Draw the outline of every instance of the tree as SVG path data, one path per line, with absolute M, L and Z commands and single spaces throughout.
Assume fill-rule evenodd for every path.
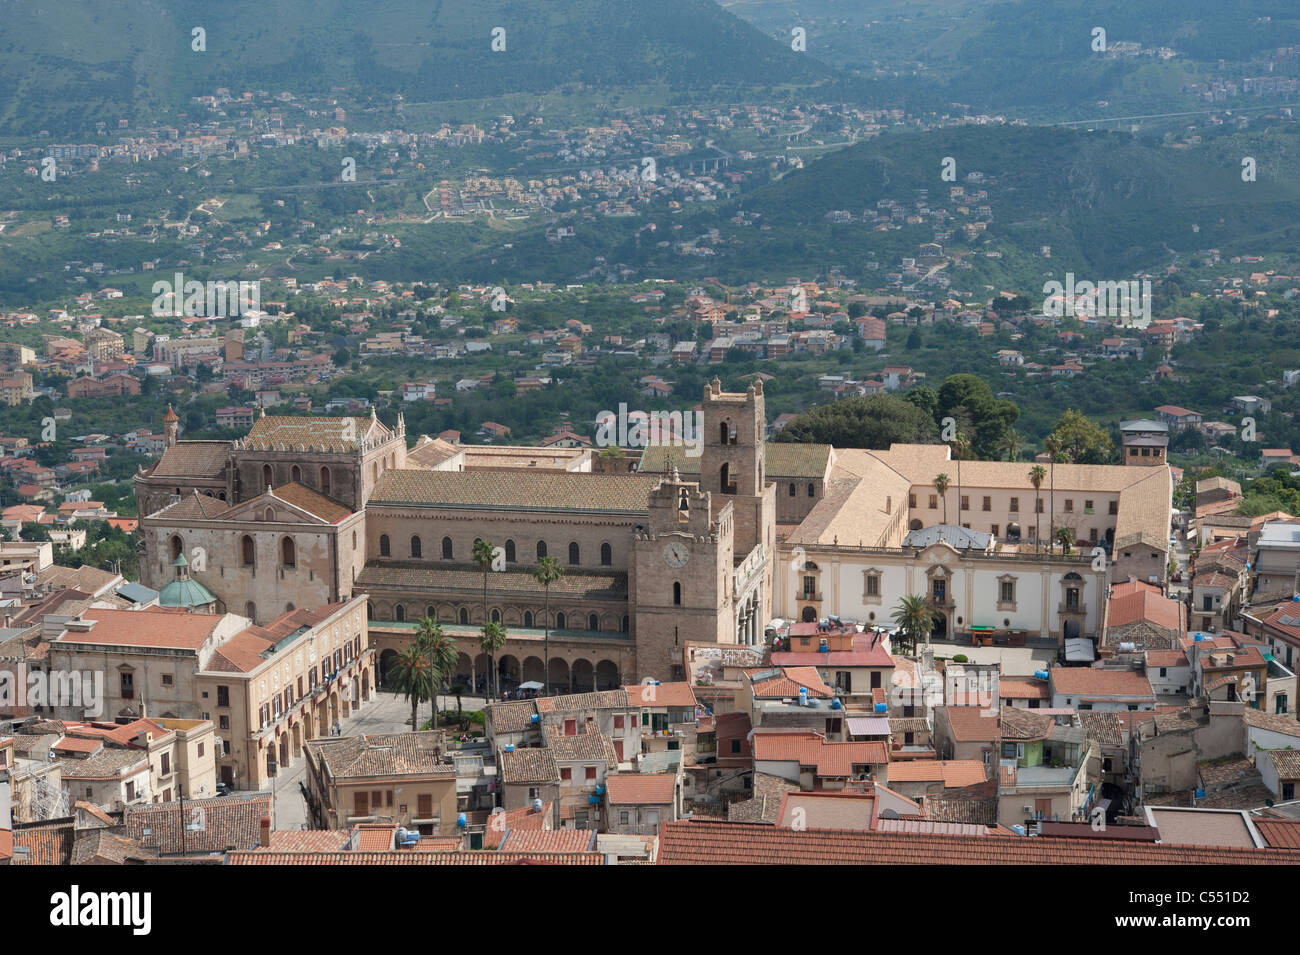
M 507 632 L 503 624 L 487 621 L 483 625 L 480 638 L 480 645 L 489 662 L 489 689 L 494 700 L 498 694 L 499 688 L 499 676 L 496 672 L 495 655 L 498 650 L 505 645 L 507 638 Z M 496 685 L 493 689 L 492 677 L 496 677 Z
M 855 396 L 810 409 L 787 424 L 777 436 L 778 441 L 828 444 L 841 448 L 887 449 L 893 443 L 927 443 L 934 438 L 934 423 L 931 416 L 911 402 L 893 395 L 874 395 L 865 397 Z
M 1054 471 L 1057 458 L 1061 451 L 1060 440 L 1053 433 L 1045 441 L 1045 449 L 1050 457 L 1049 526 L 1049 553 L 1054 545 L 1056 537 L 1055 533 L 1054 486 Z
M 434 678 L 432 662 L 416 642 L 412 642 L 393 662 L 391 672 L 395 687 L 412 703 L 412 733 L 418 730 L 418 707 L 422 702 L 432 699 L 434 694 Z
M 939 389 L 939 418 L 951 415 L 956 417 L 958 408 L 963 409 L 969 416 L 974 434 L 973 445 L 976 456 L 982 459 L 995 458 L 1005 434 L 1020 416 L 1019 408 L 1012 402 L 996 398 L 988 384 L 976 375 L 965 373 L 949 376 Z
M 492 567 L 495 556 L 495 546 L 487 541 L 479 539 L 474 542 L 472 553 L 472 560 L 483 573 L 483 619 L 485 623 L 489 621 L 488 606 L 488 575 Z
M 1040 547 L 1041 542 L 1040 535 L 1040 494 L 1041 486 L 1047 475 L 1046 469 L 1036 463 L 1029 471 L 1029 480 L 1035 490 L 1035 538 L 1036 550 Z
M 947 525 L 946 498 L 946 493 L 950 486 L 950 479 L 945 473 L 941 473 L 934 478 L 934 484 L 943 504 L 944 524 Z
M 455 671 L 458 655 L 454 642 L 445 633 L 442 627 L 431 617 L 426 616 L 419 623 L 415 637 L 415 644 L 431 663 L 434 684 L 433 689 L 433 727 L 437 729 L 439 708 L 437 699 L 438 691 Z
M 1114 444 L 1109 434 L 1078 411 L 1068 408 L 1058 421 L 1051 434 L 1057 441 L 1059 447 L 1071 462 L 1082 464 L 1110 464 L 1114 449 Z
M 1014 429 L 1010 429 L 1004 434 L 998 450 L 1005 455 L 1007 461 L 1014 462 L 1019 460 L 1019 455 L 1020 451 L 1023 446 L 1023 437 L 1019 432 Z
M 1056 538 L 1061 544 L 1066 555 L 1068 556 L 1072 548 L 1075 541 L 1075 532 L 1073 528 L 1068 526 L 1063 526 L 1056 530 Z
M 549 599 L 549 587 L 563 577 L 564 571 L 563 566 L 557 559 L 549 556 L 540 557 L 533 573 L 536 580 L 543 585 L 545 593 L 544 636 L 544 682 L 547 692 L 549 692 L 549 630 L 550 622 Z
M 898 628 L 900 643 L 908 647 L 908 652 L 914 652 L 918 641 L 923 638 L 927 640 L 933 628 L 937 614 L 935 606 L 927 596 L 918 594 L 903 596 L 892 614 L 892 618 Z

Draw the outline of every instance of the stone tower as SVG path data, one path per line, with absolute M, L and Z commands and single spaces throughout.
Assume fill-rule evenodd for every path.
M 720 502 L 696 483 L 683 481 L 676 471 L 650 491 L 648 524 L 638 532 L 633 544 L 632 592 L 635 600 L 637 679 L 681 680 L 687 677 L 681 669 L 686 642 L 728 642 L 734 640 L 732 577 L 734 564 L 733 535 L 733 509 L 729 501 Z
M 756 380 L 743 394 L 722 392 L 719 379 L 715 378 L 704 390 L 702 405 L 703 449 L 701 463 L 701 487 L 719 499 L 732 502 L 735 514 L 735 554 L 744 557 L 758 545 L 775 546 L 775 490 L 768 487 L 765 471 L 765 402 L 761 381 Z
M 175 445 L 178 439 L 179 427 L 179 417 L 174 411 L 170 404 L 162 419 L 164 427 L 164 442 L 166 447 L 171 447 Z

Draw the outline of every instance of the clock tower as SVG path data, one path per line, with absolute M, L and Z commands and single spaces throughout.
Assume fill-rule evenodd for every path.
M 633 567 L 629 583 L 635 613 L 636 679 L 682 680 L 688 678 L 683 671 L 683 651 L 687 642 L 735 642 L 732 580 L 734 561 L 734 510 L 730 501 L 724 501 L 714 514 L 715 497 L 697 483 L 684 481 L 675 470 L 651 491 L 648 504 L 649 523 L 637 531 L 633 544 Z

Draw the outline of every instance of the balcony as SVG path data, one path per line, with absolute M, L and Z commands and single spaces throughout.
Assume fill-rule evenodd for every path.
M 821 602 L 823 599 L 823 594 L 820 590 L 813 592 L 805 592 L 799 595 L 799 599 L 804 601 L 817 602 Z

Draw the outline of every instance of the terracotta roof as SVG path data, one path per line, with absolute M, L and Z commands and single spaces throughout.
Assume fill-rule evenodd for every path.
M 1300 751 L 1294 750 L 1270 750 L 1262 754 L 1271 760 L 1277 772 L 1278 778 L 1282 780 L 1291 780 L 1300 779 Z
M 1055 722 L 1052 717 L 1027 708 L 1006 706 L 1001 708 L 999 720 L 1001 739 L 1026 741 L 1047 739 Z
M 995 742 L 999 737 L 999 719 L 997 714 L 976 706 L 948 706 L 944 708 L 954 740 L 958 742 Z
M 597 732 L 589 732 L 568 736 L 562 735 L 557 726 L 551 726 L 547 741 L 547 747 L 557 761 L 592 760 L 603 760 L 611 768 L 616 767 L 619 761 L 611 739 Z
M 165 449 L 161 457 L 148 472 L 151 477 L 162 478 L 203 478 L 214 479 L 223 477 L 229 458 L 232 443 L 228 441 L 179 441 Z
M 95 625 L 85 632 L 68 631 L 62 634 L 57 642 L 134 647 L 180 649 L 196 652 L 208 641 L 223 619 L 219 614 L 183 614 L 151 609 L 139 610 L 86 609 L 81 616 L 85 619 L 95 621 Z
M 1000 698 L 1009 699 L 1034 699 L 1045 700 L 1051 698 L 1047 681 L 1029 677 L 1019 677 L 1001 676 L 998 681 L 998 694 Z
M 528 852 L 472 851 L 428 852 L 405 850 L 386 852 L 368 852 L 354 851 L 306 853 L 255 851 L 229 853 L 226 858 L 227 865 L 306 866 L 343 865 L 504 865 L 529 864 L 570 865 L 605 865 L 605 854 L 598 852 Z
M 239 795 L 174 802 L 152 803 L 141 806 L 127 806 L 122 815 L 122 828 L 125 833 L 145 847 L 166 855 L 202 852 L 222 852 L 231 848 L 251 848 L 260 842 L 262 818 L 271 815 L 271 796 L 267 793 L 255 793 L 248 796 Z
M 1149 680 L 1142 673 L 1125 669 L 1108 669 L 1096 667 L 1065 667 L 1053 666 L 1050 671 L 1052 688 L 1055 693 L 1092 699 L 1099 697 L 1115 697 L 1139 700 L 1155 700 Z
M 64 824 L 22 828 L 14 831 L 14 843 L 16 847 L 30 849 L 28 863 L 35 865 L 66 865 L 70 863 L 72 850 L 76 837 L 76 831 L 70 823 Z
M 523 829 L 512 829 L 505 835 L 499 850 L 512 853 L 523 852 L 584 853 L 594 850 L 595 830 L 565 829 L 561 830 Z
M 1265 850 L 1212 847 L 1171 846 L 1157 843 L 1001 836 L 982 837 L 845 830 L 791 830 L 759 825 L 714 821 L 675 821 L 661 825 L 658 863 L 707 865 L 788 864 L 801 859 L 812 859 L 821 865 L 898 864 L 999 865 L 1138 864 L 1169 865 L 1269 864 L 1292 865 L 1300 863 L 1300 850 L 1285 849 Z
M 676 774 L 622 774 L 610 774 L 606 780 L 608 802 L 612 805 L 670 804 L 674 802 L 676 783 Z
M 488 704 L 486 710 L 493 733 L 507 733 L 522 732 L 539 727 L 533 722 L 532 717 L 537 715 L 537 708 L 532 700 L 525 701 L 493 702 Z
M 1300 849 L 1300 820 L 1267 819 L 1256 817 L 1251 819 L 1257 830 L 1263 837 L 1270 848 Z
M 826 474 L 828 461 L 834 450 L 830 445 L 770 441 L 765 443 L 765 472 L 774 481 L 784 478 L 807 479 L 821 478 Z M 669 456 L 681 475 L 687 478 L 698 476 L 700 458 L 685 455 L 682 449 L 661 444 L 648 446 L 642 454 L 639 469 L 640 473 L 665 474 Z
M 341 851 L 352 835 L 348 830 L 271 830 L 270 835 L 270 846 L 255 850 L 266 852 L 296 852 Z
M 753 733 L 752 743 L 755 761 L 796 762 L 801 766 L 812 766 L 819 777 L 845 777 L 888 762 L 888 748 L 881 741 L 830 742 L 821 734 L 797 732 L 765 732 L 760 730 Z
M 135 839 L 103 829 L 98 829 L 88 832 L 78 833 L 73 847 L 70 864 L 75 865 L 124 865 L 130 860 L 146 860 L 158 857 L 158 852 L 152 848 L 141 846 Z
M 257 418 L 247 436 L 236 443 L 236 448 L 257 451 L 352 451 L 358 449 L 363 438 L 382 442 L 392 437 L 393 432 L 376 419 L 362 417 L 268 416 Z
M 727 817 L 730 822 L 761 822 L 775 824 L 779 817 L 784 793 L 800 790 L 798 784 L 770 774 L 755 771 L 753 777 L 752 798 L 731 803 L 727 807 Z
M 164 517 L 170 520 L 214 520 L 231 509 L 230 505 L 218 499 L 201 494 L 195 489 L 191 494 L 182 496 L 180 500 L 166 506 L 148 517 Z
M 1093 710 L 1091 711 L 1079 711 L 1078 716 L 1090 740 L 1094 740 L 1101 746 L 1119 746 L 1124 744 L 1124 725 L 1119 713 L 1113 711 Z
M 528 783 L 559 782 L 559 772 L 554 753 L 548 748 L 540 748 L 530 747 L 509 752 L 503 751 L 498 754 L 498 772 L 503 783 Z
M 461 593 L 467 590 L 481 592 L 483 580 L 482 571 L 471 564 L 433 564 L 419 561 L 371 560 L 358 576 L 355 587 L 358 592 L 368 588 L 408 591 L 422 590 Z M 564 576 L 550 586 L 551 596 L 583 596 L 595 599 L 625 599 L 628 593 L 627 574 L 623 572 L 567 569 Z M 492 574 L 491 580 L 492 588 L 499 593 L 519 593 L 540 596 L 545 589 L 534 577 L 531 570 L 508 570 Z
M 835 693 L 823 680 L 815 667 L 811 666 L 781 667 L 778 675 L 763 679 L 755 678 L 770 671 L 763 670 L 750 674 L 754 696 L 765 698 L 798 698 L 800 688 L 807 688 L 811 696 L 822 698 L 831 698 Z
M 315 757 L 323 763 L 330 778 L 335 780 L 400 775 L 425 776 L 455 776 L 455 765 L 442 761 L 443 734 L 439 732 L 362 735 L 309 741 L 307 747 Z
M 1275 714 L 1250 707 L 1246 707 L 1243 713 L 1243 720 L 1249 726 L 1293 736 L 1300 737 L 1300 723 L 1293 714 Z
M 273 497 L 286 502 L 312 515 L 329 524 L 334 524 L 351 515 L 352 511 L 319 493 L 299 483 L 290 483 L 267 492 Z M 267 497 L 265 493 L 251 500 L 255 502 Z
M 71 778 L 98 780 L 108 780 L 117 779 L 149 768 L 148 754 L 141 750 L 104 749 L 86 758 L 66 758 L 59 761 L 62 775 L 65 780 Z
M 922 759 L 889 763 L 888 772 L 888 781 L 890 785 L 909 782 L 942 782 L 946 788 L 961 788 L 985 782 L 987 777 L 983 763 L 978 760 L 936 760 Z
M 623 688 L 628 696 L 628 706 L 643 707 L 694 708 L 698 703 L 689 682 L 672 682 L 653 685 L 641 684 L 628 685 Z
M 589 511 L 608 511 L 639 515 L 647 514 L 649 494 L 659 481 L 657 476 L 547 471 L 525 472 L 512 470 L 452 471 L 392 470 L 383 475 L 368 501 L 368 507 L 396 504 L 464 509 L 529 510 L 552 512 Z

